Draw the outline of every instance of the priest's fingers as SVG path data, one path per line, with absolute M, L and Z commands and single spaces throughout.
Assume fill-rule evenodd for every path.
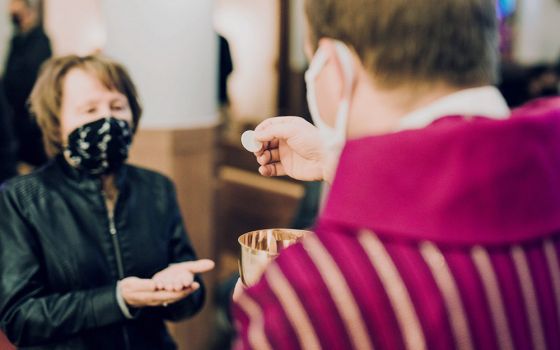
M 301 133 L 305 133 L 307 128 L 312 125 L 301 118 L 285 117 L 276 119 L 286 119 L 279 122 L 270 122 L 267 126 L 260 129 L 258 127 L 255 131 L 255 140 L 262 142 L 267 142 L 272 141 L 276 139 L 282 139 L 287 140 L 300 134 Z M 302 123 L 310 124 L 308 125 L 303 125 Z
M 280 162 L 280 156 L 279 149 L 269 149 L 265 151 L 257 158 L 257 162 L 261 165 L 266 165 L 270 163 Z
M 281 176 L 285 176 L 286 174 L 285 170 L 283 166 L 280 162 L 275 162 L 277 163 L 274 163 L 263 165 L 259 168 L 259 173 L 263 176 L 270 177 Z
M 279 145 L 279 139 L 274 139 L 274 140 L 267 142 L 263 142 L 263 147 L 259 151 L 254 153 L 254 154 L 257 158 L 266 152 L 266 151 L 274 149 L 278 149 Z

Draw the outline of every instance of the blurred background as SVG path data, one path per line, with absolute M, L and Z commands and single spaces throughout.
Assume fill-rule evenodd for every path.
M 34 57 L 37 66 L 50 55 L 103 53 L 124 63 L 139 88 L 145 112 L 132 152 L 131 162 L 165 173 L 175 181 L 184 219 L 199 256 L 216 259 L 217 270 L 205 278 L 209 288 L 208 302 L 204 311 L 191 321 L 169 325 L 181 349 L 227 349 L 232 326 L 227 322 L 228 288 L 236 279 L 238 247 L 237 238 L 242 233 L 261 228 L 278 227 L 306 228 L 312 225 L 318 208 L 320 185 L 299 183 L 288 179 L 268 179 L 260 177 L 253 156 L 240 148 L 240 134 L 266 118 L 279 115 L 307 116 L 303 75 L 308 63 L 303 53 L 304 22 L 303 0 L 141 0 L 0 0 L 0 65 L 3 79 L 34 81 L 36 73 L 26 72 L 24 77 L 10 70 L 10 52 L 17 50 Z M 500 17 L 502 72 L 499 86 L 511 106 L 515 107 L 535 97 L 558 94 L 560 69 L 560 0 L 498 0 L 497 6 Z M 8 9 L 15 1 L 38 8 L 38 25 L 42 27 L 50 42 L 51 52 L 33 50 L 18 43 Z M 41 160 L 21 158 L 18 167 L 20 174 L 32 170 Z M 6 83 L 7 105 L 13 109 L 16 118 L 20 112 L 12 100 L 17 88 Z

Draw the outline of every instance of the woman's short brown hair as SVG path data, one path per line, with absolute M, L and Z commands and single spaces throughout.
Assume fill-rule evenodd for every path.
M 120 64 L 108 58 L 98 55 L 83 56 L 71 55 L 49 59 L 43 66 L 30 97 L 31 110 L 35 117 L 43 133 L 43 139 L 48 156 L 54 156 L 63 151 L 63 142 L 61 134 L 60 114 L 63 96 L 63 86 L 65 78 L 69 71 L 73 69 L 81 69 L 95 76 L 106 88 L 120 92 L 127 97 L 131 109 L 133 122 L 132 129 L 136 130 L 142 114 L 142 107 L 139 100 L 136 88 L 126 69 Z
M 497 46 L 498 38 L 495 0 L 315 0 L 306 0 L 306 10 L 312 44 L 317 45 L 319 39 L 324 38 L 336 39 L 344 42 L 354 49 L 367 69 L 380 84 L 394 86 L 405 83 L 416 83 L 443 82 L 463 87 L 467 86 L 486 85 L 495 82 L 497 74 Z

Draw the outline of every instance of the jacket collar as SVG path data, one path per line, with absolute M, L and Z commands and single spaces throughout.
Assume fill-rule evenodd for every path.
M 448 115 L 425 128 L 349 141 L 344 149 L 332 189 L 319 225 L 331 222 L 358 228 L 368 228 L 395 238 L 471 244 L 497 244 L 529 239 L 550 234 L 560 229 L 560 164 L 560 98 L 534 102 L 513 113 L 512 118 L 498 121 L 480 117 L 466 119 L 461 116 Z
M 92 176 L 71 166 L 66 160 L 62 153 L 55 157 L 55 162 L 68 180 L 77 185 L 82 190 L 100 192 L 102 191 L 102 186 L 100 178 L 96 176 Z M 127 176 L 127 165 L 125 164 L 118 169 L 115 174 L 116 184 L 117 188 L 121 193 L 124 188 Z

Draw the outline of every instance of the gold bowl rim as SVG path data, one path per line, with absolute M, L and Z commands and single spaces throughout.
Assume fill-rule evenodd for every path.
M 242 242 L 242 238 L 250 234 L 262 231 L 288 231 L 301 234 L 296 238 L 303 238 L 305 235 L 314 233 L 312 232 L 314 231 L 297 229 L 281 228 L 271 228 L 267 229 L 261 229 L 247 232 L 243 234 L 238 237 L 238 242 L 243 249 L 248 251 L 253 254 L 258 254 L 266 253 L 272 256 L 277 254 L 271 254 L 265 250 L 255 249 L 247 245 Z

